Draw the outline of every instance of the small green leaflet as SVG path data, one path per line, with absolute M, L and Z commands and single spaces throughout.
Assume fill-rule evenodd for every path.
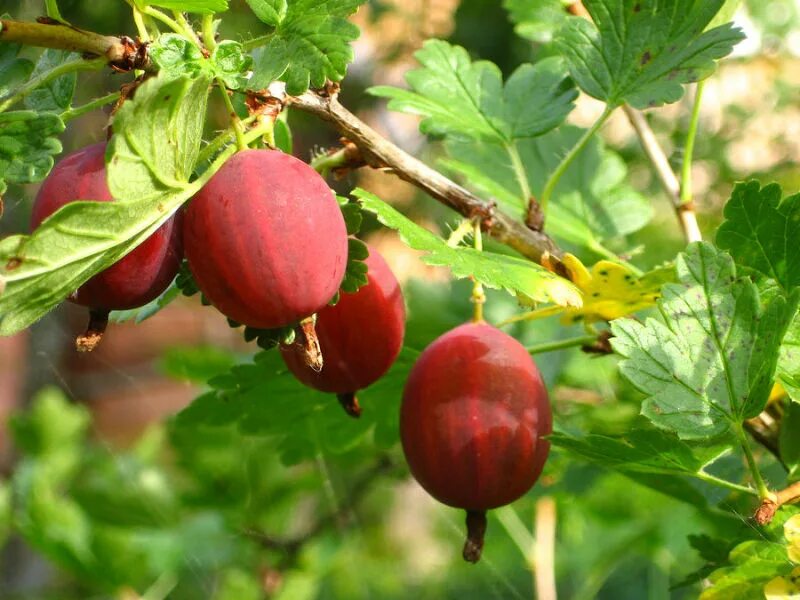
M 670 433 L 650 428 L 641 428 L 632 430 L 622 437 L 614 437 L 592 434 L 578 437 L 563 433 L 553 433 L 549 438 L 554 445 L 604 467 L 618 470 L 624 473 L 634 472 L 694 476 L 703 471 L 704 467 L 713 462 L 729 449 L 729 445 L 720 445 L 708 447 L 692 447 L 678 439 Z
M 574 18 L 567 11 L 568 4 L 572 4 L 571 0 L 505 0 L 503 6 L 509 13 L 511 21 L 515 23 L 515 32 L 520 36 L 538 43 L 547 43 L 553 40 L 558 30 L 568 18 Z
M 729 559 L 730 565 L 718 569 L 710 574 L 709 579 L 711 586 L 705 589 L 698 600 L 751 600 L 764 597 L 764 585 L 777 576 L 789 574 L 794 567 L 788 558 L 786 547 L 779 543 L 751 540 L 738 545 L 731 551 Z
M 26 96 L 24 101 L 27 108 L 40 112 L 55 112 L 60 113 L 70 108 L 77 81 L 77 74 L 73 72 L 57 78 L 33 90 Z M 39 58 L 32 76 L 36 76 L 49 71 L 65 63 L 80 60 L 80 56 L 72 52 L 60 50 L 46 49 Z
M 185 75 L 191 77 L 205 76 L 211 78 L 221 78 L 229 89 L 238 89 L 246 83 L 246 75 L 252 65 L 252 58 L 245 53 L 241 44 L 230 40 L 220 41 L 209 58 L 204 57 L 199 48 L 184 37 L 177 34 L 168 33 L 160 36 L 156 43 L 151 46 L 150 54 L 153 61 L 161 70 L 175 76 Z
M 570 19 L 558 33 L 556 43 L 569 64 L 570 72 L 580 87 L 589 95 L 605 102 L 612 107 L 627 103 L 637 108 L 653 107 L 678 101 L 683 94 L 682 84 L 698 81 L 709 76 L 715 68 L 714 61 L 728 55 L 736 44 L 744 38 L 744 34 L 730 23 L 707 31 L 703 31 L 724 4 L 723 0 L 585 0 L 584 4 L 594 23 L 584 19 Z
M 247 0 L 256 15 L 274 30 L 266 44 L 254 52 L 254 71 L 248 87 L 252 89 L 264 89 L 274 80 L 285 81 L 287 93 L 298 96 L 310 87 L 321 88 L 327 80 L 339 81 L 345 76 L 347 66 L 353 59 L 353 53 L 350 43 L 359 37 L 359 28 L 346 20 L 366 0 Z
M 13 236 L 0 242 L 0 277 L 5 279 L 7 288 L 0 298 L 0 334 L 7 335 L 20 331 L 41 317 L 92 276 L 116 261 L 138 245 L 167 220 L 178 207 L 198 190 L 202 181 L 189 182 L 199 149 L 207 99 L 208 79 L 193 80 L 160 76 L 149 80 L 138 89 L 135 99 L 124 104 L 115 119 L 115 132 L 108 149 L 108 180 L 111 191 L 117 202 L 76 202 L 65 206 L 50 217 L 30 236 Z
M 276 438 L 283 464 L 294 464 L 316 456 L 319 443 L 327 451 L 338 454 L 344 453 L 365 442 L 367 435 L 372 431 L 374 443 L 384 448 L 393 446 L 397 442 L 400 392 L 418 352 L 405 348 L 390 371 L 376 383 L 357 394 L 364 411 L 360 419 L 351 419 L 344 414 L 335 396 L 308 388 L 291 376 L 277 351 L 273 350 L 258 353 L 251 364 L 234 366 L 227 374 L 209 380 L 212 391 L 199 397 L 188 407 L 178 414 L 173 424 L 176 429 L 195 432 L 198 428 L 237 425 L 242 434 Z
M 20 47 L 18 44 L 0 43 L 0 99 L 7 96 L 21 84 L 25 82 L 33 71 L 35 65 L 30 61 L 23 58 L 16 58 Z
M 406 79 L 413 91 L 385 86 L 372 87 L 369 91 L 374 95 L 390 98 L 389 109 L 425 116 L 419 128 L 426 134 L 465 136 L 472 139 L 501 143 L 508 143 L 515 139 L 541 135 L 559 125 L 572 110 L 577 92 L 560 57 L 545 58 L 534 65 L 525 64 L 518 68 L 503 85 L 502 74 L 497 66 L 487 61 L 472 62 L 465 49 L 439 40 L 428 40 L 415 55 L 423 68 L 407 72 Z
M 738 265 L 748 267 L 777 282 L 787 292 L 800 285 L 800 246 L 796 243 L 800 236 L 800 194 L 795 194 L 782 199 L 781 186 L 775 183 L 762 187 L 756 180 L 735 185 L 731 197 L 724 207 L 725 220 L 718 230 L 716 238 L 717 245 L 730 253 Z
M 42 114 L 32 111 L 16 111 L 0 113 L 0 195 L 5 191 L 6 183 L 31 183 L 40 181 L 45 178 L 52 168 L 54 163 L 53 156 L 62 152 L 62 146 L 57 137 L 66 128 L 59 116 L 51 113 Z
M 648 223 L 653 213 L 651 203 L 627 183 L 627 168 L 623 160 L 614 152 L 606 148 L 598 137 L 594 137 L 567 170 L 556 187 L 546 215 L 546 230 L 559 240 L 588 248 L 603 240 L 628 234 L 638 230 Z M 445 144 L 450 158 L 441 161 L 445 167 L 464 176 L 471 187 L 496 200 L 503 209 L 521 220 L 525 217 L 528 204 L 521 202 L 522 195 L 519 182 L 507 153 L 497 145 L 448 138 Z M 532 194 L 536 197 L 540 196 L 546 180 L 558 164 L 560 159 L 581 137 L 585 130 L 565 125 L 540 137 L 516 141 L 516 145 Z
M 426 252 L 422 259 L 426 264 L 449 267 L 455 278 L 473 277 L 488 287 L 504 289 L 539 302 L 551 302 L 564 306 L 582 306 L 582 298 L 579 290 L 570 282 L 554 274 L 537 264 L 525 259 L 462 247 L 452 247 L 444 240 L 409 220 L 389 205 L 365 190 L 357 189 L 352 193 L 360 202 L 363 209 L 376 215 L 379 221 L 388 227 L 397 231 L 404 243 L 414 249 Z
M 136 5 L 141 8 L 148 6 L 156 6 L 171 10 L 200 14 L 212 14 L 226 11 L 228 8 L 228 0 L 156 0 L 152 1 L 144 0 L 135 0 Z
M 665 322 L 650 318 L 643 324 L 631 319 L 621 319 L 612 323 L 612 346 L 623 358 L 620 364 L 621 373 L 647 397 L 642 406 L 642 413 L 658 427 L 673 431 L 684 439 L 702 439 L 722 435 L 733 425 L 738 427 L 744 419 L 756 416 L 764 408 L 772 385 L 781 339 L 796 310 L 798 298 L 796 293 L 789 300 L 777 294 L 762 309 L 755 285 L 747 278 L 737 279 L 735 267 L 731 257 L 708 243 L 693 243 L 677 259 L 676 268 L 679 283 L 664 285 L 659 306 Z

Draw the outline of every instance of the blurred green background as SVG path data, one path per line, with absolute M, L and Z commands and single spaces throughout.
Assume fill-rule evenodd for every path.
M 396 418 L 403 377 L 414 355 L 438 335 L 469 318 L 469 283 L 449 283 L 446 271 L 425 267 L 393 236 L 370 223 L 364 234 L 387 258 L 403 284 L 409 311 L 406 354 L 391 376 L 364 395 L 366 420 L 356 425 L 347 420 L 332 400 L 296 387 L 260 383 L 280 367 L 274 356 L 262 354 L 253 366 L 253 348 L 218 313 L 184 298 L 142 325 L 116 325 L 96 354 L 84 357 L 72 353 L 72 337 L 84 317 L 75 307 L 63 306 L 24 334 L 0 340 L 0 425 L 0 506 L 0 599 L 174 599 L 536 598 L 535 555 L 554 553 L 558 598 L 631 600 L 697 597 L 698 581 L 680 585 L 696 570 L 727 555 L 726 541 L 747 536 L 746 520 L 715 509 L 721 493 L 680 480 L 631 480 L 553 452 L 541 481 L 524 499 L 491 515 L 484 558 L 476 567 L 461 561 L 463 514 L 435 503 L 409 478 L 396 437 Z M 800 21 L 797 2 L 749 0 L 736 16 L 749 38 L 707 83 L 696 152 L 695 193 L 704 233 L 712 234 L 734 181 L 753 177 L 796 190 L 800 180 L 795 163 L 800 147 L 800 111 L 795 94 L 800 78 Z M 506 75 L 548 49 L 518 35 L 503 3 L 486 0 L 369 1 L 355 17 L 363 34 L 342 93 L 342 102 L 401 146 L 434 165 L 442 150 L 419 135 L 416 120 L 392 113 L 364 91 L 373 84 L 401 85 L 415 50 L 430 36 L 465 46 L 474 57 L 494 61 Z M 537 356 L 561 429 L 622 434 L 638 419 L 639 396 L 618 378 L 613 357 L 593 357 L 571 350 Z M 648 227 L 613 244 L 644 268 L 674 257 L 683 244 L 672 210 L 621 113 L 602 130 L 607 143 L 626 160 L 631 184 L 653 202 L 656 214 Z M 235 364 L 235 384 L 253 387 L 261 429 L 172 416 L 196 396 L 234 384 L 224 379 Z M 360 184 L 421 222 L 442 232 L 457 222 L 455 215 L 389 175 L 365 171 L 335 184 L 341 193 Z M 62 14 L 75 25 L 109 34 L 134 34 L 128 8 L 123 1 L 61 0 Z M 675 165 L 679 165 L 692 96 L 652 113 L 648 117 Z M 295 154 L 307 160 L 314 150 L 336 143 L 337 134 L 306 114 L 290 114 Z M 9 188 L 0 235 L 26 230 L 35 186 Z M 72 121 L 63 139 L 66 152 L 104 138 L 108 115 L 98 112 Z M 220 31 L 225 38 L 246 39 L 263 31 L 242 0 L 233 0 Z M 557 318 L 514 327 L 508 331 L 527 344 L 580 335 L 581 330 L 560 326 Z M 119 87 L 122 75 L 94 74 L 81 78 L 76 104 Z M 518 311 L 516 301 L 501 293 L 490 293 L 486 317 L 495 323 Z M 1 10 L 19 19 L 33 19 L 43 11 L 39 2 L 4 0 Z M 586 127 L 603 107 L 583 97 L 570 121 Z M 555 526 L 555 546 L 549 548 L 545 529 Z M 721 464 L 735 475 L 738 461 Z M 646 240 L 647 256 L 636 254 Z M 599 257 L 583 253 L 586 264 Z

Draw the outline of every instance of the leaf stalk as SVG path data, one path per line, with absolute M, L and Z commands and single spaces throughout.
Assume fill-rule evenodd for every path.
M 585 147 L 591 139 L 608 119 L 612 113 L 615 107 L 607 105 L 603 112 L 595 122 L 583 135 L 564 157 L 548 179 L 544 187 L 540 200 L 541 210 L 546 212 L 547 206 L 556 186 L 566 171 L 575 159 Z

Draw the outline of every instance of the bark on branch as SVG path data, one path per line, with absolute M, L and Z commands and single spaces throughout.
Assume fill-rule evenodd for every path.
M 50 22 L 22 22 L 5 19 L 0 19 L 0 41 L 40 47 L 72 51 L 92 56 L 105 57 L 110 65 L 122 70 L 146 69 L 149 64 L 145 45 L 126 37 L 107 36 L 63 24 Z
M 489 233 L 497 240 L 515 249 L 523 255 L 541 263 L 544 258 L 559 271 L 561 251 L 547 234 L 530 230 L 521 222 L 500 211 L 490 202 L 485 201 L 388 141 L 341 105 L 334 95 L 325 95 L 311 91 L 290 99 L 291 105 L 333 124 L 339 132 L 358 147 L 367 163 L 374 168 L 389 168 L 400 178 L 413 184 L 437 200 L 469 218 L 480 217 Z

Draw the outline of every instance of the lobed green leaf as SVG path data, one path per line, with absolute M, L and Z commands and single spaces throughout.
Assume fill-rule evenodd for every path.
M 766 404 L 777 362 L 781 339 L 796 310 L 797 294 L 788 299 L 777 295 L 762 308 L 756 286 L 747 278 L 737 278 L 734 264 L 730 256 L 707 243 L 695 243 L 679 256 L 676 267 L 679 284 L 665 284 L 659 306 L 665 322 L 651 318 L 642 323 L 629 319 L 616 320 L 612 325 L 612 347 L 624 358 L 619 369 L 630 382 L 647 396 L 641 412 L 657 426 L 676 432 L 682 439 L 703 439 L 725 434 L 731 426 L 760 413 Z
M 546 230 L 560 241 L 589 248 L 603 240 L 635 232 L 648 223 L 653 215 L 652 204 L 627 183 L 627 167 L 618 155 L 605 147 L 600 139 L 594 137 L 566 171 L 554 191 L 546 216 Z M 468 185 L 488 197 L 495 199 L 500 207 L 520 220 L 524 219 L 527 209 L 517 175 L 507 152 L 497 144 L 476 143 L 456 138 L 447 138 L 446 147 L 450 158 L 441 161 L 444 166 L 466 178 Z M 533 197 L 539 197 L 550 174 L 554 171 L 563 155 L 578 141 L 584 130 L 571 126 L 563 126 L 540 137 L 515 141 Z
M 339 81 L 344 77 L 347 65 L 353 60 L 353 53 L 350 43 L 359 37 L 359 28 L 346 20 L 366 0 L 250 0 L 249 4 L 259 18 L 274 29 L 266 45 L 255 51 L 253 75 L 248 86 L 251 90 L 266 88 L 273 80 L 285 81 L 287 93 L 294 95 L 301 94 L 311 86 L 317 88 L 324 86 L 326 80 Z
M 53 167 L 54 161 L 53 156 L 62 152 L 62 145 L 56 136 L 64 131 L 65 125 L 58 115 L 50 113 L 39 113 L 32 111 L 16 111 L 0 113 L 0 193 L 4 192 L 6 183 L 33 183 L 43 180 Z
M 725 220 L 717 231 L 716 240 L 718 246 L 729 252 L 737 264 L 753 270 L 776 281 L 786 293 L 800 285 L 800 249 L 795 242 L 800 236 L 800 194 L 795 194 L 782 199 L 782 188 L 775 183 L 762 187 L 756 180 L 737 184 L 724 208 Z
M 73 72 L 58 77 L 31 91 L 25 98 L 25 105 L 30 109 L 41 113 L 50 111 L 59 113 L 68 109 L 71 105 L 77 82 L 77 74 Z M 80 58 L 76 53 L 62 50 L 46 49 L 41 55 L 31 76 L 36 76 L 49 71 L 62 64 L 74 61 Z
M 135 99 L 124 104 L 115 119 L 115 134 L 109 144 L 107 157 L 108 183 L 116 202 L 74 202 L 53 213 L 31 236 L 13 236 L 0 241 L 0 275 L 6 282 L 6 290 L 0 298 L 0 334 L 8 335 L 28 326 L 64 299 L 90 277 L 117 261 L 143 241 L 167 220 L 199 187 L 198 182 L 189 183 L 198 153 L 205 113 L 208 80 L 203 78 L 193 80 L 161 76 L 149 80 L 138 89 Z
M 577 91 L 568 76 L 564 62 L 558 57 L 545 58 L 534 65 L 526 64 L 519 67 L 504 84 L 499 67 L 488 61 L 472 62 L 465 49 L 440 40 L 428 40 L 415 55 L 422 67 L 405 74 L 412 91 L 386 86 L 373 87 L 369 90 L 373 95 L 390 98 L 389 109 L 424 116 L 419 128 L 423 133 L 439 136 L 448 135 L 499 143 L 509 143 L 514 139 L 538 136 L 558 126 L 572 110 Z
M 522 37 L 538 43 L 547 43 L 553 41 L 559 29 L 568 19 L 573 18 L 567 10 L 570 0 L 538 0 L 534 2 L 527 0 L 504 0 L 503 5 L 508 12 L 511 20 L 515 25 L 515 32 Z
M 452 247 L 444 240 L 409 220 L 389 205 L 365 190 L 357 189 L 352 194 L 359 199 L 363 209 L 376 215 L 381 223 L 398 232 L 404 243 L 412 248 L 426 252 L 422 259 L 426 264 L 449 267 L 455 278 L 471 277 L 489 287 L 504 289 L 515 294 L 521 294 L 537 302 L 551 302 L 565 306 L 580 306 L 582 302 L 581 293 L 573 284 L 529 260 L 465 247 Z
M 654 107 L 678 101 L 683 95 L 682 84 L 698 81 L 709 76 L 715 68 L 715 61 L 729 54 L 744 35 L 739 29 L 728 24 L 703 31 L 724 4 L 724 0 L 585 0 L 584 4 L 593 20 L 569 19 L 558 33 L 557 46 L 568 62 L 571 74 L 583 91 L 613 107 L 626 103 L 638 108 Z

